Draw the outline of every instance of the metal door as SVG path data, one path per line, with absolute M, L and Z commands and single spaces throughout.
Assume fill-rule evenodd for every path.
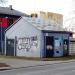
M 54 39 L 54 57 L 58 57 L 63 56 L 63 42 L 62 37 L 58 37 Z
M 53 45 L 54 47 L 54 40 L 53 36 L 46 36 L 46 57 L 52 57 L 54 52 L 53 49 L 54 51 Z
M 9 56 L 14 56 L 14 39 L 7 39 L 6 42 L 6 55 Z

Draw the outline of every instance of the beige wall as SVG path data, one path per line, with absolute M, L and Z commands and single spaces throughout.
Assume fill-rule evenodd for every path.
M 38 13 L 38 17 L 40 17 L 44 19 L 45 20 L 50 20 L 50 23 L 53 23 L 59 25 L 63 25 L 63 15 L 61 14 L 51 12 L 47 12 L 39 11 L 41 12 L 31 13 L 34 14 L 33 16 L 34 18 L 36 13 L 37 15 Z
M 41 12 L 31 13 L 34 14 L 32 18 L 33 18 L 33 21 L 34 19 L 36 23 L 36 27 L 40 29 L 49 30 L 60 30 L 58 31 L 64 30 L 63 27 L 63 15 L 56 13 L 49 12 L 45 12 L 39 11 Z M 38 16 L 37 17 L 34 15 L 37 14 Z M 35 19 L 36 17 L 36 20 Z
M 40 12 L 40 16 L 47 20 L 49 20 L 59 25 L 63 25 L 63 15 L 55 13 L 49 12 Z

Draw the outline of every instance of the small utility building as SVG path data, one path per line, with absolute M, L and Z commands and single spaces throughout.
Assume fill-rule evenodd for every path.
M 33 57 L 57 57 L 64 56 L 69 54 L 69 42 L 70 32 L 64 31 L 62 30 L 64 29 L 58 29 L 56 25 L 56 28 L 54 25 L 54 30 L 52 29 L 49 30 L 40 28 L 41 27 L 36 26 L 36 22 L 35 24 L 32 20 L 32 23 L 29 18 L 25 17 L 20 18 L 14 25 L 13 25 L 6 30 L 5 39 L 5 55 L 14 56 L 18 56 Z

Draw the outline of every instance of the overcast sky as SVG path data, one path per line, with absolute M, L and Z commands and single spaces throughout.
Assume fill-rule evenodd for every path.
M 12 5 L 14 9 L 16 9 L 25 13 L 29 13 L 37 11 L 48 11 L 62 14 L 64 15 L 64 19 L 68 18 L 74 14 L 75 12 L 75 10 L 73 14 L 73 11 L 75 6 L 74 5 L 74 0 L 9 0 L 7 6 L 10 5 Z
M 72 4 L 72 0 L 9 0 L 8 6 L 9 5 L 13 5 L 13 9 L 14 8 L 18 10 L 22 11 L 26 13 L 29 13 L 35 11 L 47 11 L 56 12 L 60 13 L 65 14 L 70 11 L 73 3 Z

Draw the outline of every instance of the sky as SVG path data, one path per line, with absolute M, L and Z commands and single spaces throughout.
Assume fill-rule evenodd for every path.
M 72 6 L 72 0 L 8 0 L 8 5 L 12 5 L 13 7 L 14 8 L 23 12 L 28 13 L 35 11 L 48 11 L 55 12 L 63 14 L 66 14 L 69 10 L 70 12 L 70 10 Z
M 74 3 L 75 0 L 8 0 L 8 4 L 7 2 L 6 6 L 12 5 L 13 8 L 17 10 L 22 11 L 24 13 L 30 14 L 31 12 L 40 11 L 47 11 L 45 12 L 49 11 L 47 12 L 53 12 L 62 14 L 64 16 L 64 20 L 68 19 L 69 17 L 73 16 L 73 15 L 75 11 L 74 12 L 75 7 L 74 9 L 75 4 L 74 6 L 75 2 Z

